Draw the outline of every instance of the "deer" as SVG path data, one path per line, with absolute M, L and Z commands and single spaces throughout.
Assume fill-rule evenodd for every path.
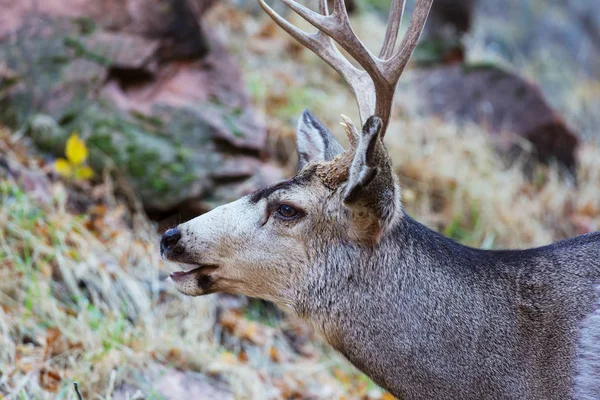
M 319 0 L 318 13 L 292 0 L 279 0 L 316 28 L 316 33 L 306 33 L 279 15 L 263 0 L 257 1 L 278 25 L 336 70 L 351 87 L 358 105 L 361 125 L 358 129 L 349 117 L 341 116 L 349 144 L 346 150 L 312 113 L 304 111 L 297 125 L 298 170 L 292 178 L 273 184 L 169 229 L 161 238 L 160 249 L 163 259 L 187 265 L 187 269 L 169 275 L 176 289 L 186 296 L 201 296 L 219 292 L 263 298 L 314 327 L 330 345 L 384 389 L 400 399 L 567 399 L 597 393 L 600 346 L 592 342 L 600 333 L 600 232 L 586 234 L 537 248 L 514 250 L 483 250 L 462 245 L 413 220 L 402 208 L 400 184 L 383 141 L 391 117 L 396 85 L 418 41 L 433 0 L 416 0 L 406 35 L 396 47 L 405 1 L 392 0 L 382 49 L 376 57 L 354 33 L 343 0 L 335 0 L 330 11 L 326 0 Z M 356 61 L 358 67 L 345 58 L 338 45 Z

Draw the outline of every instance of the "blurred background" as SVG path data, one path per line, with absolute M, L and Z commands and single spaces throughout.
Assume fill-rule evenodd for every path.
M 393 399 L 326 345 L 308 326 L 284 315 L 267 302 L 220 294 L 194 299 L 177 294 L 165 279 L 174 267 L 160 260 L 157 241 L 165 229 L 290 175 L 295 170 L 295 124 L 302 110 L 308 107 L 343 143 L 345 139 L 339 123 L 341 112 L 359 121 L 355 101 L 343 80 L 323 62 L 280 30 L 253 0 L 22 0 L 0 0 L 0 243 L 0 399 L 76 399 L 72 383 L 78 381 L 85 399 Z M 400 82 L 386 141 L 402 183 L 405 209 L 419 221 L 465 244 L 484 248 L 529 247 L 600 229 L 600 2 L 582 0 L 435 0 L 425 34 Z M 378 51 L 385 29 L 390 0 L 346 0 L 355 30 L 371 50 Z M 276 9 L 300 27 L 311 28 L 275 0 Z M 408 0 L 404 29 L 414 3 Z

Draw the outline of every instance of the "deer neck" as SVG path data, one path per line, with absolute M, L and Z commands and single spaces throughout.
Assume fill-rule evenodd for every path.
M 465 247 L 432 231 L 415 221 L 404 213 L 397 223 L 376 247 L 370 248 L 343 244 L 336 246 L 324 246 L 311 272 L 306 284 L 298 295 L 299 299 L 296 310 L 300 316 L 310 321 L 327 339 L 332 345 L 343 352 L 344 337 L 351 320 L 370 319 L 379 312 L 383 316 L 393 316 L 397 325 L 421 317 L 414 310 L 428 308 L 428 293 L 435 292 L 438 301 L 444 301 L 444 297 L 450 298 L 455 292 L 470 293 L 466 282 L 450 279 L 462 265 L 468 265 L 468 260 L 461 262 L 460 257 L 469 258 L 473 249 Z

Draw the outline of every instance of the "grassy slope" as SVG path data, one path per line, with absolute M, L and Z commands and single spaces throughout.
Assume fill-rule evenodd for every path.
M 123 205 L 111 197 L 110 184 L 100 184 L 91 189 L 85 184 L 68 183 L 47 179 L 45 170 L 48 166 L 32 158 L 27 148 L 13 142 L 15 136 L 0 130 L 0 149 L 13 172 L 0 180 L 0 368 L 0 396 L 27 398 L 74 398 L 71 382 L 78 381 L 88 399 L 100 394 L 104 399 L 124 381 L 140 382 L 136 375 L 157 363 L 204 372 L 222 381 L 235 393 L 250 398 L 277 398 L 295 393 L 312 393 L 321 398 L 339 397 L 351 387 L 353 392 L 365 392 L 374 386 L 365 379 L 355 376 L 355 372 L 338 356 L 328 357 L 318 344 L 301 346 L 301 356 L 294 350 L 281 329 L 256 309 L 220 308 L 219 324 L 215 326 L 217 305 L 214 297 L 191 299 L 179 295 L 163 280 L 169 267 L 158 258 L 156 229 L 141 214 L 129 214 Z M 85 214 L 69 211 L 81 191 L 93 191 L 94 202 Z M 288 331 L 304 330 L 293 322 L 282 322 Z M 146 381 L 143 389 L 151 393 L 152 382 Z
M 223 380 L 241 398 L 360 398 L 368 394 L 377 399 L 382 393 L 295 321 L 273 322 L 257 316 L 256 307 L 226 309 L 212 297 L 192 299 L 179 296 L 160 278 L 170 266 L 158 260 L 155 229 L 141 214 L 131 214 L 114 198 L 108 181 L 92 189 L 45 178 L 49 166 L 38 160 L 7 131 L 0 132 L 0 151 L 21 174 L 0 178 L 0 394 L 8 398 L 75 398 L 69 383 L 79 381 L 87 398 L 109 398 L 113 389 L 155 363 L 201 371 Z M 583 147 L 577 188 L 559 180 L 553 169 L 541 169 L 537 181 L 528 183 L 517 169 L 504 169 L 486 141 L 485 135 L 476 127 L 461 128 L 433 119 L 420 119 L 411 114 L 410 93 L 404 93 L 398 98 L 394 121 L 386 138 L 404 186 L 405 206 L 418 219 L 467 244 L 488 247 L 520 247 L 542 244 L 588 229 L 597 229 L 600 218 L 600 149 L 589 144 Z M 336 127 L 340 112 L 357 119 L 354 101 L 344 84 L 316 57 L 301 49 L 266 20 L 253 19 L 221 6 L 211 14 L 216 28 L 243 62 L 247 82 L 258 108 L 265 114 L 274 150 L 292 166 L 293 128 L 295 118 L 304 106 L 312 108 L 329 127 Z M 377 43 L 378 29 L 369 16 L 356 21 L 356 31 L 366 33 L 369 26 L 368 44 Z M 85 215 L 72 210 L 80 192 L 93 193 L 93 205 Z M 313 341 L 297 352 L 286 338 L 281 326 Z M 342 135 L 341 128 L 332 128 L 336 135 Z M 143 389 L 151 393 L 151 382 Z

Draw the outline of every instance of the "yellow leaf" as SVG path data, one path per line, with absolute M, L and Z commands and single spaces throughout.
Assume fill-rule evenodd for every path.
M 73 172 L 72 169 L 71 164 L 66 160 L 61 158 L 57 160 L 56 160 L 54 164 L 54 168 L 56 172 L 60 175 L 64 177 L 71 177 Z
M 88 166 L 81 166 L 75 168 L 75 178 L 78 179 L 86 180 L 92 178 L 94 175 L 94 171 Z
M 88 155 L 88 151 L 84 142 L 80 139 L 76 133 L 73 133 L 69 138 L 66 145 L 66 157 L 72 164 L 77 165 L 81 165 L 87 159 Z

